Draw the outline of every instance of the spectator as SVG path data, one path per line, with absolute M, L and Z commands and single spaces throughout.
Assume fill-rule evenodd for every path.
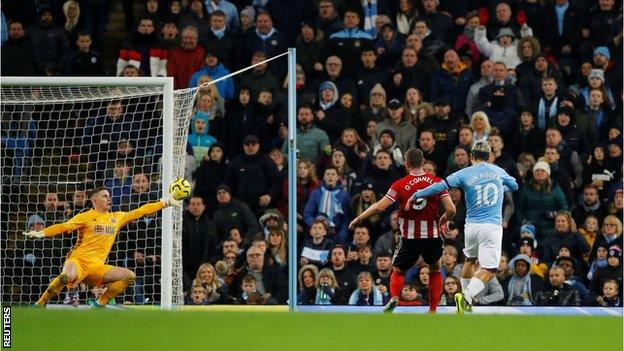
M 330 152 L 331 148 L 327 134 L 325 131 L 315 126 L 314 121 L 314 116 L 312 108 L 307 105 L 299 107 L 297 117 L 298 122 L 297 137 L 299 148 L 298 156 L 300 160 L 318 160 L 321 155 L 327 156 Z M 287 153 L 288 151 L 288 145 L 286 140 L 282 146 L 282 152 Z
M 502 62 L 495 62 L 492 67 L 492 82 L 479 90 L 479 105 L 477 110 L 484 110 L 489 107 L 492 108 L 493 103 L 497 103 L 492 110 L 500 111 L 506 108 L 516 110 L 518 105 L 519 95 L 518 90 L 508 78 L 509 76 L 507 69 L 508 67 Z M 499 92 L 498 99 L 492 99 L 495 91 Z M 503 99 L 499 97 L 503 95 Z
M 406 36 L 410 34 L 414 21 L 418 17 L 419 13 L 417 5 L 414 0 L 401 0 L 399 3 L 399 8 L 396 14 L 395 22 L 397 25 L 397 31 L 402 34 Z
M 216 52 L 206 50 L 205 55 L 205 65 L 195 72 L 191 77 L 188 86 L 192 88 L 198 86 L 198 82 L 201 76 L 208 75 L 211 79 L 215 80 L 229 75 L 231 71 L 227 70 L 220 62 Z M 231 100 L 234 96 L 234 83 L 232 78 L 227 78 L 216 83 L 219 94 L 226 101 Z
M 498 301 L 499 302 L 504 300 L 504 292 L 503 288 L 497 278 L 495 276 L 486 283 L 484 288 L 474 297 L 473 304 L 478 306 L 479 305 L 483 306 L 490 305 L 498 305 Z
M 517 50 L 514 50 L 518 45 L 514 31 L 508 28 L 501 28 L 496 36 L 495 40 L 488 41 L 486 28 L 482 26 L 475 28 L 475 41 L 477 46 L 482 54 L 493 62 L 503 62 L 508 68 L 513 69 L 521 63 Z M 521 31 L 521 37 L 533 36 L 533 33 L 530 27 L 524 26 Z
M 240 86 L 249 89 L 251 95 L 251 99 L 257 99 L 261 90 L 266 90 L 273 93 L 277 92 L 279 88 L 279 84 L 274 74 L 267 70 L 268 64 L 266 63 L 259 64 L 263 61 L 267 59 L 267 55 L 264 52 L 258 51 L 252 55 L 251 64 L 253 65 L 260 64 L 253 68 L 251 72 L 242 76 Z
M 522 152 L 527 151 L 534 157 L 537 157 L 541 152 L 545 141 L 545 137 L 543 129 L 538 128 L 533 113 L 530 109 L 522 108 L 520 113 L 519 122 L 516 128 L 512 132 L 511 142 L 515 146 L 513 150 L 515 158 Z
M 444 96 L 435 99 L 434 104 L 435 114 L 426 118 L 423 123 L 423 127 L 433 130 L 435 132 L 436 146 L 445 152 L 450 152 L 453 148 L 461 122 L 461 119 L 452 114 L 455 112 L 451 106 L 452 105 L 451 98 Z
M 581 305 L 586 306 L 591 306 L 593 298 L 591 297 L 588 289 L 579 279 L 576 275 L 579 268 L 577 261 L 573 257 L 565 256 L 559 256 L 555 262 L 556 265 L 562 267 L 564 271 L 565 283 L 577 290 L 580 296 L 581 301 Z
M 320 0 L 318 4 L 318 16 L 316 20 L 316 24 L 319 29 L 324 33 L 324 37 L 328 38 L 335 33 L 339 31 L 343 28 L 343 23 L 340 19 L 336 10 L 335 5 L 333 0 Z
M 69 46 L 67 37 L 64 31 L 53 23 L 54 20 L 52 7 L 48 5 L 42 5 L 37 12 L 37 24 L 32 26 L 28 31 L 32 40 L 32 45 L 36 66 L 37 73 L 41 75 L 57 75 L 61 68 L 62 59 L 68 50 Z
M 345 305 L 347 304 L 352 293 L 356 288 L 358 280 L 356 274 L 346 266 L 346 251 L 342 245 L 336 245 L 330 252 L 330 268 L 333 272 L 336 278 L 336 281 L 340 287 L 339 291 L 336 295 L 336 304 Z
M 451 276 L 460 277 L 461 270 L 463 265 L 460 263 L 458 263 L 458 250 L 452 245 L 445 245 L 443 249 L 441 264 L 441 267 L 444 272 L 445 276 Z
M 206 212 L 206 207 L 202 198 L 198 196 L 194 196 L 190 198 L 189 203 L 183 217 L 182 245 L 183 265 L 183 269 L 186 276 L 191 277 L 193 272 L 197 271 L 202 263 L 212 263 L 216 262 L 217 254 L 217 233 L 215 225 Z
M 539 292 L 543 290 L 543 280 L 537 275 L 530 272 L 531 262 L 531 258 L 524 254 L 519 254 L 511 260 L 510 265 L 513 269 L 513 275 L 505 286 L 506 305 L 511 306 L 528 306 L 532 305 Z
M 210 217 L 217 208 L 217 203 L 214 194 L 216 187 L 225 181 L 225 173 L 227 166 L 222 145 L 218 143 L 213 143 L 208 150 L 200 166 L 196 169 L 195 176 L 195 194 L 201 197 L 206 205 L 206 211 Z
M 487 142 L 491 131 L 491 126 L 488 118 L 486 114 L 481 111 L 477 111 L 471 116 L 470 123 L 469 127 L 473 130 L 473 140 L 476 144 L 476 142 L 483 141 Z
M 375 269 L 372 275 L 375 285 L 382 295 L 386 295 L 390 290 L 390 276 L 392 272 L 392 262 L 391 255 L 390 251 L 380 251 L 382 252 L 377 252 L 375 264 Z M 428 279 L 428 274 L 426 276 Z
M 576 115 L 573 108 L 564 105 L 559 107 L 556 118 L 553 125 L 559 129 L 566 144 L 578 152 L 580 157 L 585 160 L 587 157 L 590 150 L 589 146 L 590 142 L 586 133 L 580 126 L 580 123 L 577 123 Z M 596 139 L 595 135 L 593 138 Z
M 598 306 L 607 307 L 622 307 L 622 300 L 619 294 L 619 287 L 616 280 L 605 280 L 602 286 L 602 294 L 596 298 L 596 302 Z
M 23 23 L 18 20 L 13 20 L 9 22 L 8 36 L 8 40 L 2 44 L 2 50 L 0 54 L 1 60 L 1 76 L 34 76 L 37 68 L 31 42 L 26 35 Z
M 213 216 L 219 238 L 220 243 L 229 235 L 231 228 L 239 228 L 243 237 L 249 239 L 254 237 L 259 231 L 258 223 L 248 205 L 232 197 L 232 192 L 228 186 L 221 184 L 215 189 L 218 206 L 217 210 Z
M 259 139 L 254 135 L 247 135 L 243 141 L 244 149 L 244 154 L 238 156 L 232 159 L 228 166 L 226 178 L 228 183 L 232 186 L 237 197 L 249 205 L 254 213 L 258 216 L 267 208 L 272 208 L 271 204 L 275 203 L 279 194 L 280 188 L 277 177 L 277 169 L 275 165 L 269 157 L 263 154 L 259 153 L 260 145 Z
M 348 206 L 349 198 L 348 194 L 338 186 L 337 187 L 339 178 L 337 169 L 333 167 L 327 167 L 324 172 L 323 181 L 320 187 L 315 190 L 311 193 L 303 214 L 305 223 L 310 227 L 316 218 L 322 215 L 328 219 L 330 230 L 330 234 L 335 242 L 342 244 L 346 243 L 347 235 L 347 227 L 350 215 Z
M 163 23 L 162 29 L 160 31 L 160 36 L 162 39 L 163 47 L 169 51 L 179 46 L 181 42 L 179 34 L 180 34 L 178 28 L 177 23 L 172 19 L 166 19 Z
M 574 56 L 578 56 L 579 45 L 581 42 L 581 28 L 584 27 L 586 19 L 582 17 L 586 15 L 567 0 L 557 0 L 551 5 L 546 7 L 543 20 L 543 38 L 544 46 L 552 51 L 553 55 L 559 59 L 574 59 Z
M 532 172 L 533 176 L 522 190 L 519 191 L 519 197 L 517 209 L 517 219 L 519 223 L 531 222 L 537 229 L 537 239 L 541 241 L 555 234 L 552 223 L 554 216 L 554 211 L 568 210 L 567 202 L 561 189 L 558 185 L 553 183 L 550 177 L 550 167 L 545 161 L 538 161 L 534 167 Z
M 206 9 L 206 6 L 202 0 L 191 0 L 187 8 L 186 15 L 181 19 L 180 23 L 180 27 L 184 28 L 188 26 L 192 26 L 198 29 L 199 38 L 202 38 L 206 36 L 210 30 L 209 14 Z
M 462 34 L 458 35 L 453 47 L 457 51 L 459 56 L 463 57 L 467 57 L 475 64 L 481 61 L 481 56 L 475 41 L 475 30 L 480 24 L 478 12 L 472 11 L 466 14 L 466 25 L 464 26 Z M 470 115 L 472 111 L 466 113 Z
M 101 55 L 91 49 L 92 41 L 90 34 L 83 32 L 79 32 L 75 35 L 77 50 L 73 50 L 67 53 L 63 60 L 61 68 L 61 74 L 68 76 L 104 76 L 105 72 L 102 63 Z
M 419 147 L 423 152 L 425 159 L 433 161 L 437 165 L 437 170 L 440 174 L 444 174 L 444 170 L 446 169 L 446 153 L 447 151 L 442 148 L 437 146 L 434 132 L 430 129 L 425 129 L 420 132 L 419 141 Z
M 140 69 L 133 65 L 129 64 L 123 68 L 123 69 L 118 75 L 118 76 L 125 77 L 139 77 L 144 76 L 144 74 Z
M 114 168 L 113 177 L 108 179 L 103 184 L 110 190 L 112 206 L 111 207 L 113 211 L 118 211 L 122 202 L 122 198 L 129 197 L 132 191 L 132 181 L 131 166 L 125 161 L 117 161 Z
M 537 126 L 541 129 L 545 129 L 550 120 L 557 117 L 558 99 L 557 93 L 557 84 L 554 78 L 549 76 L 541 78 L 541 95 L 537 103 L 537 108 L 533 109 L 537 111 Z
M 117 75 L 121 72 L 126 65 L 131 64 L 139 68 L 148 76 L 156 77 L 161 76 L 166 76 L 167 60 L 167 50 L 163 48 L 161 41 L 155 30 L 153 19 L 144 17 L 139 20 L 137 31 L 129 35 L 125 40 L 119 53 L 119 57 L 117 61 Z
M 447 169 L 444 176 L 447 176 L 466 167 L 470 166 L 470 160 L 469 155 L 470 151 L 467 147 L 461 146 L 457 146 L 454 151 L 453 155 L 452 162 L 448 162 Z
M 323 268 L 319 273 L 318 278 L 315 283 L 316 291 L 316 298 L 314 302 L 317 305 L 334 305 L 343 302 L 340 300 L 342 295 L 341 288 L 338 284 L 338 282 L 332 270 L 328 268 Z
M 371 46 L 373 37 L 366 31 L 359 29 L 361 18 L 360 13 L 354 9 L 347 9 L 344 15 L 344 29 L 336 32 L 329 36 L 329 41 L 328 54 L 337 56 L 343 62 L 353 62 L 349 60 L 355 57 L 360 57 L 362 47 Z M 348 77 L 353 77 L 361 68 L 359 63 L 355 62 L 345 67 L 344 72 Z
M 541 306 L 580 306 L 580 296 L 577 290 L 565 283 L 564 271 L 561 267 L 554 265 L 549 269 L 549 279 L 550 285 L 546 290 L 538 292 L 538 293 L 534 301 L 534 305 Z
M 615 245 L 609 248 L 607 255 L 607 263 L 606 267 L 601 267 L 597 268 L 594 278 L 591 284 L 590 288 L 595 296 L 599 295 L 601 288 L 605 281 L 612 279 L 617 282 L 620 293 L 622 290 L 622 278 L 623 274 L 622 263 L 622 251 L 619 246 Z
M 346 116 L 346 112 L 342 106 L 337 102 L 339 98 L 339 91 L 335 84 L 330 81 L 326 81 L 319 86 L 319 108 L 316 113 L 317 126 L 326 132 L 329 138 L 330 143 L 335 143 L 338 139 L 342 131 L 348 126 Z
M 402 34 L 398 33 L 392 23 L 387 23 L 382 26 L 380 34 L 375 41 L 374 44 L 379 60 L 379 64 L 382 68 L 386 68 L 395 63 L 400 56 L 402 49 L 405 45 L 405 38 Z
M 617 217 L 612 215 L 607 215 L 604 219 L 602 226 L 601 234 L 597 237 L 594 243 L 592 251 L 590 255 L 590 259 L 596 258 L 597 254 L 597 250 L 601 247 L 606 247 L 610 248 L 615 245 L 615 246 L 619 247 L 621 251 L 624 247 L 623 243 L 622 230 L 622 223 Z
M 201 165 L 205 158 L 211 145 L 217 142 L 217 139 L 213 136 L 208 134 L 210 120 L 216 118 L 210 108 L 213 103 L 212 97 L 208 94 L 204 94 L 199 96 L 198 97 L 198 108 L 192 119 L 192 131 L 188 137 L 188 143 L 192 146 L 194 155 L 197 163 Z
M 480 70 L 481 78 L 476 82 L 471 85 L 467 93 L 465 105 L 466 105 L 465 112 L 468 116 L 472 116 L 476 109 L 480 106 L 478 94 L 480 89 L 491 83 L 492 79 L 492 72 L 493 62 L 489 60 L 485 60 L 481 63 Z
M 401 178 L 404 164 L 398 166 L 394 165 L 393 155 L 388 150 L 380 149 L 374 155 L 374 159 L 372 167 L 364 175 L 371 179 L 374 185 L 374 189 L 377 194 L 383 194 L 384 189 L 389 189 L 393 182 Z
M 576 223 L 584 223 L 586 218 L 592 214 L 600 220 L 604 219 L 606 215 L 606 210 L 604 206 L 600 201 L 598 189 L 594 186 L 590 184 L 586 184 L 583 188 L 582 198 L 581 199 L 572 210 L 572 216 Z
M 298 274 L 299 288 L 297 303 L 299 305 L 314 305 L 315 303 L 317 291 L 315 284 L 319 274 L 317 266 L 311 265 L 303 265 L 300 269 Z
M 377 124 L 378 138 L 382 131 L 391 130 L 394 134 L 396 147 L 403 152 L 414 146 L 417 132 L 415 127 L 410 122 L 407 118 L 405 111 L 405 107 L 396 99 L 392 99 L 388 105 L 388 115 L 386 119 Z M 403 165 L 402 161 L 399 165 Z
M 185 301 L 185 305 L 208 305 L 206 289 L 200 285 L 196 286 L 193 286 L 190 295 Z
M 187 88 L 192 75 L 200 69 L 204 61 L 205 51 L 201 46 L 198 46 L 198 31 L 196 27 L 188 26 L 182 31 L 180 47 L 173 48 L 168 54 L 167 67 L 167 75 L 174 77 L 174 85 L 175 89 L 182 89 Z
M 620 76 L 616 70 L 615 65 L 611 61 L 610 51 L 608 47 L 600 46 L 595 48 L 593 54 L 593 59 L 594 67 L 601 69 L 604 73 L 604 83 L 613 89 L 617 92 L 622 90 L 622 84 L 619 78 Z M 608 98 L 612 102 L 615 100 L 610 97 Z
M 554 127 L 548 127 L 546 130 L 546 146 L 549 147 L 556 148 L 560 155 L 560 165 L 563 171 L 567 172 L 572 179 L 573 184 L 573 188 L 580 188 L 582 185 L 582 164 L 579 156 L 579 152 L 570 148 L 565 142 L 560 131 Z
M 373 284 L 373 280 L 371 274 L 368 272 L 362 272 L 357 275 L 358 288 L 354 290 L 349 299 L 349 305 L 366 306 L 374 306 L 372 305 L 380 306 L 385 304 L 385 300 L 382 295 Z
M 271 230 L 268 236 L 267 255 L 269 258 L 269 263 L 281 268 L 284 273 L 287 273 L 288 260 L 287 251 L 288 244 L 287 243 L 287 238 L 285 232 L 281 228 Z
M 297 63 L 300 64 L 306 74 L 310 76 L 318 74 L 322 71 L 322 57 L 324 50 L 325 40 L 323 33 L 318 31 L 315 23 L 310 20 L 303 21 L 299 30 L 300 34 L 296 37 L 297 59 Z
M 454 294 L 461 293 L 461 286 L 460 281 L 458 277 L 451 275 L 446 276 L 443 290 L 439 305 L 442 306 L 455 306 Z
M 297 232 L 303 232 L 303 226 L 304 224 L 302 215 L 306 204 L 311 193 L 320 185 L 316 173 L 316 169 L 314 165 L 311 161 L 302 160 L 297 162 L 297 178 L 296 180 L 298 225 Z M 285 216 L 287 215 L 287 211 L 288 179 L 285 179 L 282 184 L 282 199 L 278 205 L 281 213 Z
M 233 71 L 242 65 L 241 58 L 241 51 L 240 40 L 237 35 L 234 34 L 232 28 L 226 26 L 226 14 L 219 10 L 212 12 L 210 18 L 210 29 L 205 36 L 202 37 L 201 45 L 217 55 L 219 60 L 227 70 Z
M 234 4 L 226 0 L 214 0 L 210 1 L 204 1 L 208 13 L 211 14 L 211 24 L 212 22 L 212 15 L 218 11 L 223 13 L 227 23 L 227 27 L 230 31 L 234 32 L 238 32 L 240 28 L 240 20 L 238 14 L 238 10 Z
M 425 22 L 429 24 L 431 33 L 432 36 L 443 41 L 445 46 L 450 46 L 455 42 L 454 37 L 454 26 L 452 18 L 446 13 L 441 12 L 439 8 L 439 2 L 435 0 L 423 0 L 422 3 L 424 11 L 419 17 L 419 21 L 415 22 L 417 27 L 418 22 Z
M 579 232 L 585 239 L 592 250 L 593 250 L 594 243 L 598 235 L 600 228 L 598 218 L 591 214 L 586 216 L 581 227 L 579 228 Z M 588 263 L 589 255 L 584 255 L 583 258 L 585 263 Z
M 65 19 L 63 27 L 67 35 L 70 47 L 73 51 L 77 49 L 76 45 L 78 38 L 77 34 L 82 30 L 83 25 L 82 20 L 80 16 L 80 6 L 78 2 L 74 0 L 68 0 L 63 4 L 62 8 Z
M 251 275 L 255 280 L 255 290 L 262 295 L 269 293 L 280 305 L 286 303 L 287 297 L 287 291 L 286 280 L 279 268 L 266 264 L 265 263 L 263 251 L 259 247 L 252 246 L 247 250 L 246 257 L 246 262 L 243 268 L 238 275 L 236 279 L 230 286 L 229 292 L 233 296 L 237 296 L 241 295 L 242 291 L 240 287 L 243 280 L 247 275 Z
M 586 241 L 577 231 L 576 224 L 569 213 L 561 211 L 556 213 L 554 216 L 554 234 L 548 237 L 544 241 L 543 252 L 541 256 L 544 261 L 549 264 L 555 261 L 556 258 L 561 247 L 565 247 L 569 249 L 571 256 L 578 262 L 580 262 L 584 254 L 589 254 L 590 248 Z
M 227 293 L 227 286 L 220 281 L 215 267 L 209 263 L 202 263 L 197 270 L 196 276 L 192 284 L 193 287 L 200 286 L 204 288 L 206 292 L 206 296 L 208 304 L 228 304 L 232 299 Z
M 325 265 L 329 259 L 329 255 L 330 249 L 334 246 L 334 242 L 325 236 L 328 234 L 329 227 L 327 221 L 323 219 L 315 219 L 310 227 L 309 232 L 310 236 L 304 240 L 299 258 L 299 264 L 302 265 L 312 264 L 318 267 L 321 267 Z
M 273 26 L 273 22 L 271 16 L 268 12 L 261 12 L 257 15 L 256 22 L 256 28 L 255 32 L 251 32 L 246 35 L 244 45 L 245 54 L 242 56 L 248 59 L 252 58 L 252 54 L 259 51 L 265 53 L 266 57 L 270 58 L 283 53 L 286 49 L 286 44 L 284 36 L 277 30 Z M 286 72 L 284 62 L 284 60 L 275 60 L 268 63 L 269 71 L 280 80 L 284 77 Z
M 442 98 L 450 102 L 451 111 L 464 111 L 466 107 L 466 96 L 474 80 L 471 71 L 468 66 L 461 61 L 459 56 L 454 49 L 449 49 L 444 52 L 444 57 L 441 69 L 432 75 L 431 80 L 431 85 L 430 96 L 432 100 L 437 101 Z

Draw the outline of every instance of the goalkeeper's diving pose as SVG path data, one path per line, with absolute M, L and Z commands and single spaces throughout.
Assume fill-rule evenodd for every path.
M 182 201 L 174 199 L 171 194 L 157 202 L 149 203 L 129 212 L 110 212 L 111 206 L 111 195 L 108 189 L 104 187 L 100 187 L 93 190 L 89 196 L 93 209 L 78 214 L 66 222 L 52 225 L 40 231 L 28 231 L 23 234 L 30 239 L 41 239 L 77 230 L 79 234 L 76 244 L 67 255 L 61 274 L 54 278 L 46 290 L 37 302 L 35 306 L 43 307 L 52 298 L 58 295 L 64 287 L 68 285 L 72 286 L 80 282 L 93 286 L 107 284 L 106 292 L 95 301 L 95 306 L 103 306 L 133 283 L 136 275 L 129 269 L 105 264 L 112 246 L 119 231 L 127 224 L 142 217 L 156 212 L 169 206 L 181 206 Z

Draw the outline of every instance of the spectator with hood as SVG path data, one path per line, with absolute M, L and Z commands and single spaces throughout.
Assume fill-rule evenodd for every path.
M 47 5 L 42 5 L 37 12 L 37 23 L 27 30 L 30 34 L 37 72 L 40 75 L 57 75 L 61 68 L 61 61 L 69 48 L 68 40 L 65 31 L 54 24 L 53 10 L 51 6 Z

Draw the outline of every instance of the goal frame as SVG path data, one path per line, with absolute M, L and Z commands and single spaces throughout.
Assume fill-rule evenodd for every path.
M 158 86 L 162 87 L 163 101 L 163 146 L 161 179 L 162 183 L 162 196 L 167 192 L 167 186 L 173 179 L 174 119 L 173 77 L 45 77 L 0 77 L 0 88 L 10 86 L 31 86 L 35 87 L 48 86 L 62 87 L 79 86 Z M 161 309 L 173 309 L 173 289 L 172 285 L 173 263 L 173 208 L 169 207 L 162 210 L 162 236 L 161 291 Z

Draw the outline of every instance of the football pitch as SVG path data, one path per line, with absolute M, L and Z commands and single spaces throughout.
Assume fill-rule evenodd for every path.
M 623 350 L 623 317 L 555 316 L 496 315 L 432 315 L 422 314 L 298 313 L 272 312 L 195 310 L 173 311 L 145 310 L 41 310 L 29 308 L 12 308 L 12 350 L 153 350 L 254 350 L 337 350 L 379 351 L 412 350 L 480 350 L 532 350 L 599 350 L 604 351 Z

